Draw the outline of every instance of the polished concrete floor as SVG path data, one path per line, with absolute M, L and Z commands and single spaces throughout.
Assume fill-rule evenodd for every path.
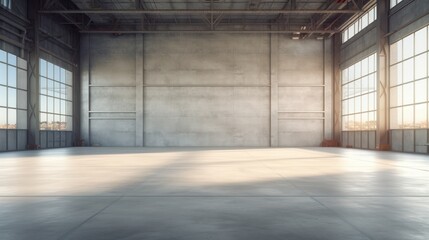
M 42 239 L 184 239 L 188 240 L 225 239 L 263 240 L 268 239 L 307 239 L 314 240 L 383 239 L 394 240 L 429 239 L 429 156 L 425 155 L 329 148 L 255 149 L 151 148 L 71 148 L 36 151 L 0 153 L 0 239 Z

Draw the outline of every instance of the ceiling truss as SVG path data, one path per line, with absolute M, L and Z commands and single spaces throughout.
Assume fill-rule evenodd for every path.
M 83 33 L 106 33 L 121 34 L 144 33 L 168 33 L 172 32 L 191 33 L 206 33 L 210 32 L 233 33 L 285 33 L 300 34 L 303 38 L 310 37 L 327 37 L 341 30 L 339 26 L 351 17 L 362 12 L 363 7 L 370 1 L 364 0 L 287 0 L 283 1 L 245 0 L 234 1 L 230 0 L 189 0 L 185 1 L 149 0 L 69 0 L 70 4 L 65 7 L 64 1 L 54 0 L 43 0 L 39 10 L 40 14 L 62 16 L 66 24 L 73 24 Z

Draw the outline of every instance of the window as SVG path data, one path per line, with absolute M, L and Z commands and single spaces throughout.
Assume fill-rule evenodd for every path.
M 72 131 L 72 73 L 54 64 L 40 58 L 40 80 L 39 84 L 40 90 L 40 130 L 68 131 Z
M 14 55 L 1 50 L 0 51 L 0 129 L 27 129 L 27 81 L 26 62 Z
M 0 0 L 2 6 L 7 7 L 5 8 L 11 9 L 12 1 L 13 0 Z
M 426 27 L 413 33 L 394 43 L 390 47 L 391 54 L 390 59 L 390 129 L 409 129 L 428 128 L 429 86 L 428 78 L 429 60 L 428 43 L 429 27 Z
M 373 8 L 368 11 L 362 16 L 347 28 L 342 32 L 342 43 L 344 43 L 364 29 L 369 25 L 376 20 L 377 14 L 377 10 L 375 5 Z
M 390 8 L 392 8 L 401 2 L 403 0 L 390 0 Z
M 342 71 L 342 131 L 355 131 L 376 130 L 376 95 L 377 90 L 376 63 L 376 54 L 373 54 L 366 58 L 343 70 Z

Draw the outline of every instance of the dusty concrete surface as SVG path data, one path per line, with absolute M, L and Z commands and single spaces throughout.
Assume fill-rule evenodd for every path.
M 314 148 L 266 149 L 163 148 L 71 148 L 36 151 L 1 153 L 0 158 L 0 239 L 177 239 L 342 239 L 429 239 L 429 162 L 426 155 L 344 149 Z

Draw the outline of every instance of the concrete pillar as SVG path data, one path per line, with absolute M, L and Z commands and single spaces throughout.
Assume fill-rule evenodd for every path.
M 279 135 L 278 116 L 278 87 L 279 65 L 279 35 L 271 33 L 270 36 L 270 147 L 279 147 L 279 138 L 278 133 Z
M 143 72 L 144 64 L 144 38 L 143 34 L 136 34 L 136 51 L 135 55 L 136 59 L 135 60 L 136 66 L 135 70 L 136 90 L 136 141 L 136 146 L 140 147 L 144 147 L 144 70 Z
M 341 45 L 342 44 L 341 39 L 341 34 L 335 34 L 332 39 L 333 43 L 333 69 L 332 67 L 333 75 L 333 90 L 334 94 L 333 95 L 334 99 L 333 110 L 334 114 L 333 119 L 333 130 L 334 134 L 333 139 L 341 143 L 342 120 L 341 115 L 342 110 L 341 107 L 342 98 L 341 83 L 340 57 Z
M 29 34 L 33 40 L 29 53 L 28 70 L 28 101 L 28 112 L 27 110 L 28 119 L 27 126 L 28 130 L 27 143 L 40 145 L 40 136 L 39 103 L 39 53 L 40 55 L 39 45 L 40 37 L 39 39 L 40 16 L 38 15 L 38 11 L 40 8 L 40 0 L 28 1 L 28 17 L 31 23 L 32 23 L 32 27 Z
M 324 104 L 323 108 L 324 114 L 324 139 L 333 139 L 333 121 L 331 121 L 333 114 L 333 96 L 332 98 L 333 88 L 330 86 L 333 86 L 333 75 L 332 71 L 333 69 L 332 62 L 333 64 L 332 53 L 332 39 L 324 39 L 323 42 L 323 73 L 324 97 Z
M 89 102 L 90 104 L 89 97 L 90 97 L 89 93 L 90 87 L 89 89 L 90 79 L 90 57 L 91 53 L 90 51 L 91 41 L 90 43 L 91 35 L 89 34 L 85 34 L 81 36 L 81 42 L 80 55 L 80 93 L 81 91 L 80 98 L 80 127 L 81 135 L 80 133 L 81 139 L 85 140 L 85 145 L 90 145 L 89 128 Z
M 388 32 L 388 21 L 389 5 L 387 0 L 377 1 L 377 40 L 378 64 L 377 73 L 378 77 L 377 92 L 377 127 L 376 142 L 377 148 L 384 144 L 389 144 L 389 118 L 388 116 L 389 112 L 388 95 L 389 91 L 388 78 L 388 66 L 389 52 L 388 37 L 385 36 Z

